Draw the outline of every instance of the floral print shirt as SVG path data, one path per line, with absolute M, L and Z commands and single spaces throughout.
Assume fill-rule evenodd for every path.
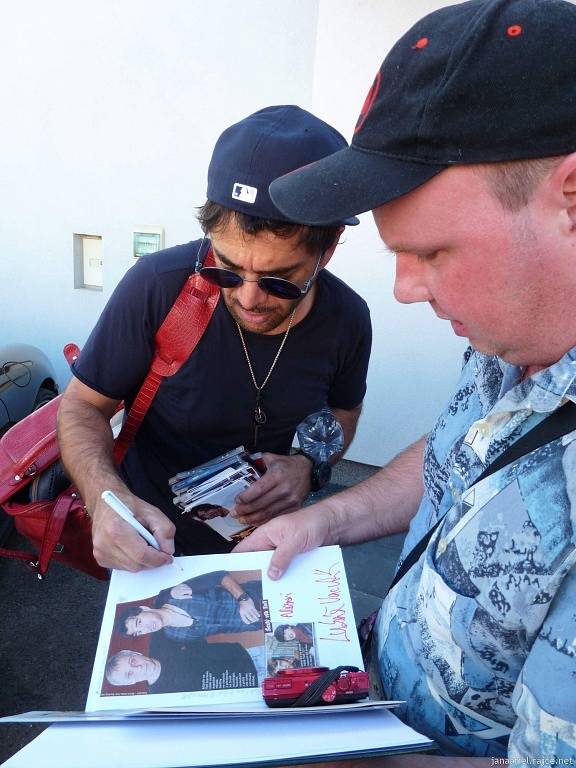
M 437 520 L 446 515 L 419 561 L 393 589 L 384 602 L 376 624 L 379 670 L 387 697 L 406 701 L 398 713 L 405 722 L 434 739 L 447 754 L 567 759 L 564 764 L 576 764 L 576 430 L 548 443 L 474 484 L 483 471 L 504 450 L 568 399 L 576 402 L 576 347 L 552 366 L 522 381 L 522 369 L 468 348 L 465 355 L 461 379 L 455 393 L 427 440 L 424 462 L 424 495 L 405 542 L 401 560 Z

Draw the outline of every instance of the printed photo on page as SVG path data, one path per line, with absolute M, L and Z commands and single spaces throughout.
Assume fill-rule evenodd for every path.
M 242 523 L 233 516 L 236 498 L 260 478 L 266 470 L 261 453 L 249 454 L 243 446 L 239 447 L 200 466 L 180 473 L 170 479 L 169 484 L 174 497 L 173 502 L 180 510 L 180 514 L 184 517 L 193 519 L 211 528 L 228 541 L 237 542 L 249 535 L 255 528 Z
M 207 525 L 229 541 L 237 542 L 246 536 L 254 530 L 254 526 L 248 526 L 230 515 L 235 506 L 236 498 L 261 477 L 253 467 L 247 466 L 236 469 L 229 469 L 220 474 L 225 475 L 219 483 L 209 490 L 188 500 L 181 513 L 185 516 L 189 516 Z
M 86 711 L 203 705 L 262 704 L 261 682 L 284 669 L 320 666 L 354 665 L 362 669 L 362 661 L 340 548 L 326 547 L 298 556 L 283 579 L 273 582 L 266 577 L 271 552 L 197 556 L 177 558 L 172 565 L 138 573 L 113 571 L 86 705 Z

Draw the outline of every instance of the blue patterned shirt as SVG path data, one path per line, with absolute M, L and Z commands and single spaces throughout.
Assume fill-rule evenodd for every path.
M 424 462 L 424 497 L 406 538 L 401 560 L 439 517 L 447 513 L 420 560 L 387 596 L 377 619 L 377 637 L 380 672 L 386 696 L 407 701 L 398 713 L 405 722 L 434 739 L 447 753 L 532 758 L 576 758 L 576 431 L 545 445 L 473 485 L 488 463 L 568 399 L 576 402 L 576 347 L 551 367 L 521 381 L 521 369 L 468 348 L 458 389 L 427 440 Z

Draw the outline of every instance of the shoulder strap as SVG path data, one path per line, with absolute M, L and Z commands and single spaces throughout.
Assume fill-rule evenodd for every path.
M 546 444 L 576 429 L 576 404 L 571 401 L 567 401 L 524 435 L 511 445 L 490 464 L 474 482 L 473 485 L 521 457 Z M 420 558 L 437 528 L 441 523 L 445 516 L 444 514 L 424 535 L 407 555 L 389 587 L 389 592 Z
M 220 289 L 202 280 L 198 274 L 194 274 L 189 277 L 168 314 L 157 332 L 155 339 L 155 350 L 149 371 L 134 401 L 115 442 L 114 455 L 118 463 L 122 461 L 152 402 L 163 379 L 175 374 L 189 357 L 204 334 L 220 297 Z

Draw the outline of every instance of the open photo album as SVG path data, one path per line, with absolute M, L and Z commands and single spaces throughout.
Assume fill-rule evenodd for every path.
M 86 711 L 151 709 L 165 707 L 249 704 L 265 706 L 261 692 L 262 680 L 283 670 L 315 666 L 335 667 L 342 665 L 363 666 L 340 547 L 325 547 L 298 556 L 280 581 L 271 581 L 266 574 L 271 552 L 179 557 L 167 566 L 137 573 L 113 571 L 87 701 Z

